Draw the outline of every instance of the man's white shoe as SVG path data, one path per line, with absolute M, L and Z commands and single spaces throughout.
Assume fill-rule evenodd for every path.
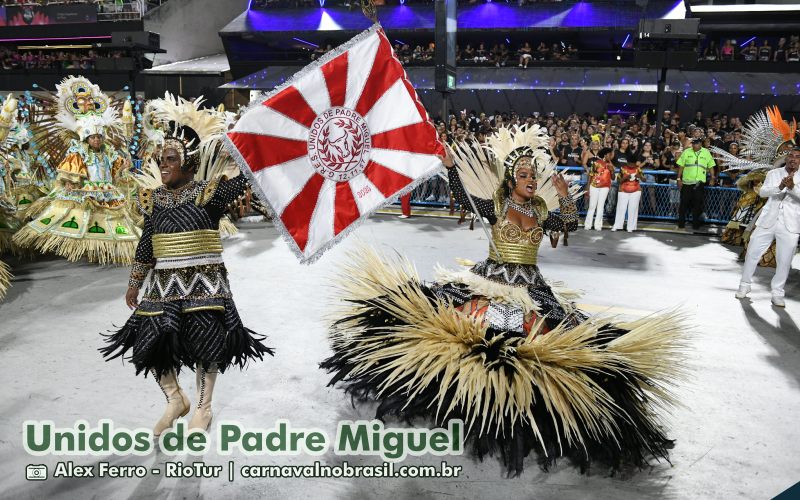
M 785 307 L 785 302 L 783 297 L 777 296 L 772 296 L 772 297 L 771 301 L 774 306 L 779 307 Z
M 751 290 L 751 289 L 750 285 L 742 284 L 741 283 L 735 295 L 736 299 L 742 299 L 746 297 L 747 297 L 747 295 Z

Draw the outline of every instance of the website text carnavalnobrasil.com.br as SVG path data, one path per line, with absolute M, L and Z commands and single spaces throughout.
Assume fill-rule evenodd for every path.
M 259 478 L 263 477 L 272 478 L 454 478 L 459 476 L 463 467 L 456 465 L 449 465 L 446 461 L 442 461 L 439 466 L 431 465 L 399 465 L 393 462 L 384 462 L 380 465 L 351 465 L 346 461 L 339 465 L 327 465 L 317 461 L 312 465 L 247 465 L 240 467 L 239 473 L 242 478 Z

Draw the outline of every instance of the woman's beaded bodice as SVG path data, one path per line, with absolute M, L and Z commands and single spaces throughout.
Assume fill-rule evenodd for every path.
M 530 207 L 538 223 L 533 227 L 526 230 L 508 219 L 509 203 L 505 200 L 500 200 L 500 192 L 495 197 L 495 212 L 498 216 L 497 223 L 492 226 L 492 238 L 494 245 L 490 245 L 489 258 L 497 262 L 536 265 L 539 247 L 544 235 L 544 231 L 541 225 L 549 216 L 544 199 L 536 197 L 525 207 Z
M 532 212 L 537 226 L 525 231 L 507 218 L 510 202 L 499 188 L 492 199 L 473 198 L 474 205 L 481 217 L 485 217 L 492 226 L 492 239 L 494 246 L 490 245 L 489 259 L 498 263 L 511 264 L 536 265 L 539 246 L 546 233 L 573 231 L 577 229 L 578 215 L 575 203 L 570 197 L 559 198 L 559 212 L 549 212 L 545 200 L 536 195 L 522 208 L 524 212 Z M 456 168 L 452 168 L 448 171 L 451 190 L 456 200 L 464 207 L 472 207 L 462 184 Z

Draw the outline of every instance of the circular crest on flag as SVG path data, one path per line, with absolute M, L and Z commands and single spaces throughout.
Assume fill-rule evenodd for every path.
M 357 111 L 344 107 L 334 106 L 319 114 L 314 120 L 309 130 L 309 135 L 307 143 L 309 160 L 314 169 L 325 178 L 338 182 L 346 182 L 363 172 L 369 162 L 371 147 L 371 136 L 366 120 Z

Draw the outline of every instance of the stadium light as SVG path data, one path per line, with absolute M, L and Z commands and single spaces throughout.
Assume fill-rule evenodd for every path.
M 318 48 L 319 46 L 320 45 L 295 37 L 293 37 L 293 40 L 297 41 L 304 44 Z
M 691 6 L 692 13 L 740 13 L 763 12 L 790 12 L 795 11 L 800 12 L 800 4 L 748 4 L 726 5 L 701 5 Z

